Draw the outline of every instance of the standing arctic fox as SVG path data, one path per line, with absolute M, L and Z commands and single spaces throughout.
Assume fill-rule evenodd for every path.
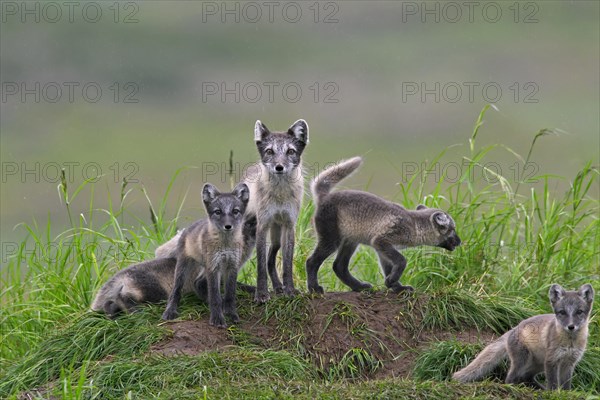
M 325 170 L 313 180 L 311 188 L 316 206 L 314 223 L 318 238 L 317 246 L 306 263 L 308 291 L 323 293 L 323 289 L 318 283 L 317 273 L 324 260 L 337 250 L 337 256 L 333 264 L 334 271 L 341 281 L 355 291 L 360 291 L 373 287 L 369 284 L 358 280 L 351 275 L 348 268 L 349 261 L 358 245 L 363 244 L 371 246 L 377 251 L 386 286 L 396 292 L 413 289 L 409 286 L 402 286 L 399 280 L 406 266 L 406 259 L 395 249 L 423 245 L 439 246 L 451 251 L 462 242 L 455 230 L 455 222 L 446 212 L 420 205 L 413 211 L 369 193 L 361 191 L 347 190 L 330 193 L 331 189 L 339 182 L 357 169 L 363 161 L 360 157 L 354 157 Z
M 582 285 L 578 291 L 565 291 L 560 285 L 554 284 L 549 289 L 549 297 L 554 313 L 535 316 L 523 321 L 488 346 L 466 367 L 454 373 L 453 379 L 463 382 L 471 382 L 481 379 L 505 359 L 510 358 L 510 368 L 506 377 L 506 383 L 522 383 L 538 388 L 545 388 L 534 379 L 537 374 L 544 372 L 546 377 L 546 389 L 570 389 L 573 370 L 584 354 L 587 342 L 589 318 L 593 303 L 594 291 L 590 284 Z
M 249 215 L 255 215 L 257 219 L 256 246 L 257 260 L 257 286 L 255 296 L 255 301 L 262 304 L 270 299 L 267 283 L 267 265 L 274 292 L 292 295 L 297 293 L 294 287 L 292 268 L 295 239 L 295 227 L 303 198 L 304 186 L 301 157 L 309 139 L 308 124 L 301 119 L 292 124 L 286 132 L 272 132 L 260 121 L 255 121 L 254 138 L 261 160 L 256 165 L 248 169 L 244 181 L 250 189 L 250 199 L 247 211 Z M 279 279 L 276 269 L 276 257 L 282 243 L 283 285 Z M 267 236 L 270 232 L 271 243 L 267 257 Z
M 210 324 L 219 327 L 226 327 L 224 313 L 235 322 L 239 321 L 235 301 L 238 269 L 243 265 L 244 249 L 244 238 L 243 234 L 244 216 L 249 199 L 249 191 L 246 184 L 240 182 L 231 193 L 221 194 L 212 184 L 205 184 L 202 194 L 208 218 L 198 221 L 181 233 L 177 247 L 177 260 L 174 277 L 174 284 L 169 296 L 166 309 L 161 318 L 168 320 L 176 318 L 178 314 L 177 309 L 182 293 L 189 289 L 189 285 L 193 284 L 198 295 L 203 298 L 207 292 L 210 311 Z M 221 297 L 220 288 L 222 275 L 224 277 L 225 297 Z
M 176 265 L 178 256 L 181 251 L 177 245 L 178 241 L 172 246 L 165 250 L 162 257 L 136 264 L 118 272 L 110 280 L 105 283 L 96 296 L 90 308 L 94 311 L 103 311 L 112 319 L 122 312 L 130 312 L 141 303 L 155 303 L 167 300 L 174 287 Z M 194 271 L 188 271 L 189 279 L 185 279 L 181 290 L 182 294 L 194 292 L 204 301 L 208 301 L 206 275 L 202 266 L 196 264 Z M 243 245 L 240 267 L 250 256 L 255 244 L 256 218 L 246 219 L 242 229 Z M 212 202 L 221 201 L 224 209 L 234 210 L 234 205 L 243 205 L 243 201 L 235 199 L 236 191 L 231 194 L 220 194 L 215 191 L 211 193 L 216 197 Z M 197 230 L 199 225 L 204 227 L 210 223 L 214 225 L 218 222 L 213 214 L 213 221 L 200 220 L 186 230 Z M 185 246 L 181 254 L 185 255 Z M 176 237 L 179 241 L 181 233 Z M 239 206 L 238 210 L 244 210 Z

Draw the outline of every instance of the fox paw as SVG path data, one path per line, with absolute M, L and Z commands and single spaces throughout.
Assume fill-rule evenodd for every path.
M 209 324 L 218 328 L 226 328 L 227 326 L 225 322 L 225 318 L 224 318 L 223 314 L 218 314 L 216 315 L 211 315 L 209 320 Z
M 231 310 L 227 311 L 226 309 L 225 314 L 233 323 L 238 323 L 240 320 L 240 318 L 236 310 Z
M 301 293 L 296 289 L 294 287 L 290 287 L 286 286 L 283 290 L 283 294 L 286 296 L 288 296 L 292 297 L 297 295 Z
M 270 299 L 270 294 L 267 292 L 262 292 L 257 291 L 255 294 L 255 296 L 254 301 L 259 304 L 263 304 L 269 301 Z
M 389 288 L 395 293 L 400 293 L 404 292 L 409 293 L 414 292 L 414 288 L 412 286 L 408 285 L 403 285 L 399 284 Z
M 362 284 L 355 286 L 357 287 L 352 288 L 353 291 L 357 292 L 370 290 L 374 287 L 370 284 L 365 282 L 360 283 Z
M 172 320 L 177 318 L 178 317 L 178 313 L 176 310 L 168 309 L 164 311 L 164 312 L 162 315 L 162 319 L 165 320 Z
M 309 286 L 308 289 L 309 293 L 324 294 L 324 290 L 322 286 L 318 285 L 314 286 Z

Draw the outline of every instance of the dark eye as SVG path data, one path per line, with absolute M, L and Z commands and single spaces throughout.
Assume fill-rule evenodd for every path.
M 268 155 L 273 155 L 274 153 L 275 152 L 271 149 L 268 149 L 264 152 Z
M 234 209 L 233 212 L 233 214 L 237 216 L 238 215 L 240 214 L 240 210 L 236 209 Z
M 582 310 L 577 310 L 576 314 L 579 315 L 583 315 L 584 313 L 584 311 Z
M 220 216 L 222 213 L 222 211 L 220 210 L 215 210 L 214 213 L 214 215 Z
M 557 312 L 558 315 L 565 316 L 567 313 L 563 310 L 561 310 Z
M 287 155 L 292 155 L 296 154 L 296 151 L 293 149 L 288 149 L 287 151 Z

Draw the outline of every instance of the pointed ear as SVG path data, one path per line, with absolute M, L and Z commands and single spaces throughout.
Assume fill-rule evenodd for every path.
M 296 139 L 305 144 L 308 144 L 309 140 L 309 133 L 308 126 L 305 120 L 300 119 L 293 124 L 288 130 L 288 134 L 293 135 Z
M 564 289 L 564 288 L 557 284 L 552 284 L 549 290 L 549 298 L 552 304 L 556 303 L 558 301 L 562 298 L 563 298 L 566 293 Z
M 439 212 L 435 212 L 432 216 L 432 219 L 436 225 L 437 225 L 444 228 L 448 228 L 450 225 L 450 220 L 446 213 L 445 213 L 441 211 L 437 211 Z
M 202 191 L 203 203 L 208 204 L 215 200 L 215 199 L 220 193 L 217 188 L 213 185 L 209 183 L 206 183 L 203 188 Z
M 594 298 L 594 290 L 591 284 L 584 284 L 579 288 L 578 293 L 580 297 L 584 299 L 587 303 L 592 303 Z
M 419 204 L 416 209 L 416 210 L 420 210 L 427 209 L 427 207 L 425 205 L 421 204 Z
M 270 134 L 270 132 L 268 128 L 259 120 L 257 120 L 255 124 L 254 133 L 254 138 L 255 142 L 260 142 L 265 139 L 264 138 Z
M 233 194 L 245 204 L 249 201 L 249 190 L 248 186 L 244 183 L 240 183 L 233 189 Z

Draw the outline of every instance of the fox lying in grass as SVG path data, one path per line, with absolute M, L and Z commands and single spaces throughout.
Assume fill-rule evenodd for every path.
M 559 285 L 553 284 L 549 291 L 549 297 L 554 313 L 535 316 L 525 320 L 485 348 L 468 366 L 454 373 L 453 378 L 463 383 L 479 380 L 492 370 L 506 358 L 510 358 L 510 368 L 506 377 L 506 383 L 522 383 L 536 388 L 557 389 L 570 389 L 573 370 L 582 357 L 586 348 L 588 333 L 588 325 L 594 297 L 594 290 L 590 284 L 582 285 L 578 291 L 566 291 Z M 546 388 L 536 381 L 535 376 L 543 371 L 546 375 Z

